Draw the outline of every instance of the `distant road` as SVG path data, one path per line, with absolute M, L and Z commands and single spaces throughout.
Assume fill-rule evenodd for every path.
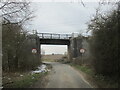
M 83 77 L 81 77 L 80 73 L 74 69 L 70 66 L 65 64 L 62 64 L 57 62 L 53 62 L 51 63 L 53 67 L 53 69 L 50 74 L 49 77 L 49 81 L 46 87 L 47 88 L 92 88 L 89 83 L 85 81 Z

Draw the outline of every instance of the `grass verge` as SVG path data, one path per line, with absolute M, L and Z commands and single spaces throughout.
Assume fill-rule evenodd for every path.
M 45 76 L 49 74 L 49 72 L 36 73 L 32 74 L 30 73 L 32 72 L 16 72 L 12 73 L 12 72 L 7 73 L 3 72 L 3 78 L 2 76 L 3 86 L 5 88 L 28 88 L 32 86 L 38 81 L 42 82 L 42 81 L 45 77 Z M 52 69 L 52 66 L 49 64 L 44 64 L 48 67 L 46 68 L 50 70 Z
M 85 73 L 86 75 L 89 76 L 89 78 L 92 78 L 88 80 L 89 81 L 89 80 L 93 80 L 94 83 L 95 84 L 97 85 L 98 88 L 118 88 L 118 80 L 116 79 L 116 77 L 107 77 L 107 76 L 104 76 L 100 74 L 95 74 L 95 72 L 92 69 L 86 66 L 76 65 L 76 64 L 69 64 L 78 70 L 82 71 L 83 73 Z M 91 82 L 91 81 L 90 82 Z
M 4 84 L 3 85 L 4 88 L 27 88 L 33 84 L 37 81 L 41 79 L 43 76 L 47 75 L 48 72 L 44 73 L 40 73 L 32 74 L 24 74 L 24 76 L 20 77 L 16 77 L 16 80 L 15 78 L 11 78 L 10 82 L 8 84 L 8 82 Z
M 49 59 L 42 59 L 42 61 L 51 62 L 55 62 L 55 60 L 51 59 L 47 58 Z

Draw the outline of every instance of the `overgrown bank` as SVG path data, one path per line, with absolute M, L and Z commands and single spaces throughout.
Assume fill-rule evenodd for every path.
M 119 24 L 120 18 L 120 5 L 119 1 L 117 5 L 116 4 L 116 9 L 108 13 L 103 15 L 99 13 L 95 16 L 93 20 L 91 20 L 91 24 L 89 24 L 89 30 L 92 30 L 93 34 L 90 41 L 90 50 L 93 57 L 92 60 L 92 64 L 94 68 L 94 71 L 96 75 L 94 77 L 96 81 L 99 81 L 98 85 L 101 87 L 101 86 L 108 87 L 114 87 L 118 88 L 119 78 L 119 63 L 120 61 L 118 52 L 119 48 L 119 31 L 118 26 L 120 26 L 120 22 Z
M 116 8 L 115 10 L 111 10 L 110 12 L 102 14 L 101 13 L 100 11 L 97 11 L 95 16 L 94 17 L 90 22 L 88 25 L 88 30 L 92 31 L 92 34 L 89 38 L 88 36 L 85 40 L 82 36 L 82 43 L 84 40 L 88 43 L 87 44 L 85 43 L 81 45 L 86 51 L 78 57 L 76 57 L 72 59 L 72 63 L 74 63 L 76 68 L 80 69 L 80 70 L 85 72 L 85 73 L 90 75 L 96 82 L 98 84 L 98 88 L 99 87 L 105 88 L 103 87 L 112 88 L 118 88 L 119 78 L 119 63 L 120 61 L 118 52 L 119 50 L 119 44 L 120 44 L 119 40 L 119 36 L 120 36 L 118 32 L 119 32 L 118 26 L 120 26 L 120 22 L 119 24 L 120 18 L 120 2 L 116 3 Z M 89 50 L 90 55 L 87 55 L 87 53 Z M 89 45 L 89 47 L 87 47 L 87 45 Z M 81 37 L 77 37 L 80 38 L 81 38 Z M 87 48 L 86 50 L 86 46 Z
M 28 20 L 32 18 L 32 11 L 29 10 L 30 4 L 29 2 L 1 2 L 1 6 L 2 5 L 4 6 L 0 8 L 1 10 L 2 8 L 2 18 L 3 16 L 2 25 L 2 66 L 3 72 L 11 72 L 26 71 L 31 70 L 35 68 L 39 65 L 41 64 L 41 63 L 38 51 L 36 44 L 36 42 L 37 36 L 36 38 L 34 34 L 31 35 L 25 28 L 26 28 L 25 25 L 26 24 Z M 35 54 L 32 53 L 32 48 L 36 48 L 37 49 L 37 53 Z
M 34 87 L 37 82 L 39 82 L 39 87 L 43 88 L 45 83 L 47 82 L 44 82 L 44 78 L 48 75 L 50 70 L 51 70 L 52 66 L 50 64 L 43 64 L 42 64 L 40 69 L 40 67 L 37 69 L 33 71 L 29 72 L 18 72 L 12 73 L 14 72 L 8 73 L 3 73 L 3 87 L 6 88 L 33 88 L 31 87 L 37 88 L 35 87 Z M 45 67 L 43 67 L 43 65 L 47 66 Z
M 79 72 L 84 74 L 82 74 L 85 79 L 90 83 L 91 83 L 91 85 L 95 88 L 118 88 L 118 81 L 116 79 L 117 77 L 112 78 L 114 77 L 110 78 L 112 77 L 107 77 L 101 74 L 95 74 L 94 70 L 93 70 L 90 68 L 86 66 L 82 66 L 74 64 L 70 64 L 70 65 L 79 71 L 81 71 Z
M 9 76 L 11 77 L 3 77 L 3 87 L 6 88 L 28 88 L 32 85 L 39 80 L 43 78 L 43 75 L 44 77 L 47 73 L 48 72 L 44 73 L 31 74 L 27 73 L 23 72 L 25 73 L 9 73 Z

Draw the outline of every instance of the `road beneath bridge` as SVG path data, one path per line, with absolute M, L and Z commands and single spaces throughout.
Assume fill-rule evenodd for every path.
M 79 72 L 69 65 L 65 64 L 62 64 L 58 62 L 47 62 L 53 66 L 52 70 L 47 78 L 48 80 L 46 81 L 48 81 L 45 87 L 46 88 L 92 88 L 92 86 L 84 79 L 80 73 L 81 72 Z M 36 88 L 40 88 L 39 83 L 38 83 L 33 87 Z

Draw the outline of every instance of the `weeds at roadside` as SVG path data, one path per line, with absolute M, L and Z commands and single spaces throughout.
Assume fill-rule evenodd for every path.
M 43 80 L 41 79 L 44 78 L 44 76 L 46 76 L 49 72 L 34 73 L 26 72 L 21 72 L 23 73 L 17 72 L 13 72 L 15 73 L 4 73 L 3 76 L 3 87 L 6 88 L 27 88 L 34 84 L 35 83 L 39 80 Z M 48 64 L 46 64 L 48 69 L 52 69 L 52 66 Z
M 118 88 L 118 82 L 116 78 L 117 77 L 112 78 L 110 77 L 104 76 L 101 74 L 95 74 L 95 72 L 90 68 L 86 66 L 78 65 L 76 65 L 71 63 L 68 65 L 70 65 L 83 72 L 88 75 L 92 78 L 95 79 L 93 80 L 97 82 L 95 82 L 99 88 Z
M 41 78 L 42 78 L 43 75 L 47 74 L 47 71 L 46 73 L 42 73 L 32 74 L 27 74 L 21 78 L 21 77 L 16 80 L 15 79 L 11 81 L 13 83 L 8 83 L 3 85 L 4 88 L 26 88 L 33 84 L 34 83 Z

